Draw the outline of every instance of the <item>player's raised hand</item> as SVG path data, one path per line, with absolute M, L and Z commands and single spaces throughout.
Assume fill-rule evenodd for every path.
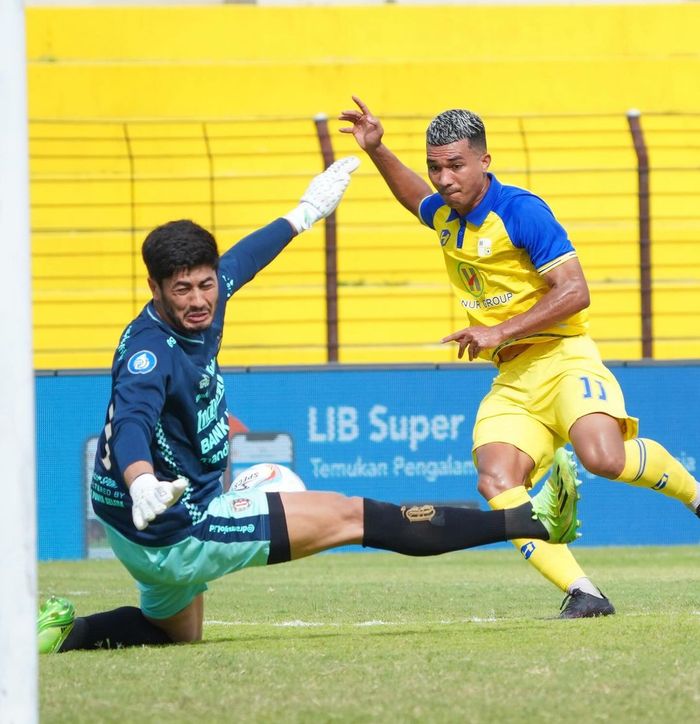
M 504 341 L 502 335 L 497 327 L 478 326 L 464 328 L 445 337 L 440 341 L 443 343 L 455 342 L 459 344 L 458 356 L 459 360 L 463 358 L 465 351 L 468 351 L 468 358 L 470 361 L 476 358 L 481 351 L 495 348 Z
M 339 116 L 339 120 L 349 122 L 353 125 L 341 128 L 339 132 L 344 133 L 353 134 L 359 146 L 364 150 L 370 152 L 378 147 L 381 143 L 384 132 L 382 124 L 376 117 L 372 115 L 366 104 L 358 97 L 353 95 L 352 98 L 360 110 L 354 109 L 342 111 Z
M 151 473 L 143 473 L 134 479 L 128 489 L 132 499 L 132 517 L 135 527 L 139 530 L 144 530 L 148 525 L 152 521 L 178 500 L 185 490 L 188 484 L 187 479 L 179 478 L 172 482 L 160 481 Z

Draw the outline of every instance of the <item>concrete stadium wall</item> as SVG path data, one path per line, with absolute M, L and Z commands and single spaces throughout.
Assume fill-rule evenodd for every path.
M 138 248 L 145 229 L 175 216 L 213 224 L 210 194 L 230 201 L 216 209 L 222 247 L 293 206 L 320 161 L 312 136 L 301 134 L 317 111 L 334 117 L 357 92 L 387 119 L 387 139 L 411 167 L 423 172 L 423 121 L 402 120 L 400 114 L 430 116 L 446 107 L 469 106 L 482 113 L 488 123 L 494 170 L 504 182 L 525 185 L 546 198 L 572 235 L 592 287 L 592 331 L 607 359 L 633 359 L 640 356 L 635 157 L 623 115 L 630 106 L 647 112 L 700 111 L 700 6 L 691 4 L 578 6 L 276 7 L 235 6 L 183 7 L 28 8 L 29 116 L 50 121 L 32 145 L 35 342 L 37 368 L 107 367 L 121 330 L 148 296 Z M 450 362 L 456 354 L 436 341 L 462 326 L 433 237 L 391 199 L 375 171 L 365 161 L 340 210 L 339 295 L 341 362 Z M 644 117 L 653 161 L 668 168 L 652 175 L 656 354 L 660 358 L 700 357 L 700 337 L 688 330 L 700 328 L 700 151 L 696 131 L 683 120 Z M 321 229 L 305 234 L 236 299 L 236 314 L 221 354 L 224 365 L 319 363 L 325 360 L 324 253 Z M 260 120 L 243 127 L 239 141 L 221 140 L 221 149 L 240 148 L 237 158 L 215 158 L 216 192 L 207 177 L 210 163 L 202 140 L 182 141 L 183 127 L 150 125 L 128 141 L 143 157 L 130 163 L 119 124 L 104 135 L 98 124 L 81 128 L 80 150 L 95 149 L 96 159 L 76 158 L 76 139 L 64 138 L 67 119 L 215 119 L 285 115 L 290 136 L 251 141 L 251 128 L 267 128 Z M 600 119 L 528 120 L 526 139 L 513 113 L 611 113 L 601 129 Z M 336 154 L 356 152 L 352 140 L 334 132 Z M 173 158 L 148 158 L 171 147 Z M 273 327 L 278 345 L 264 347 Z M 522 172 L 526 159 L 534 170 Z
M 700 65 L 697 42 L 700 8 L 695 4 L 649 5 L 476 7 L 455 5 L 422 7 L 190 7 L 29 8 L 27 18 L 31 117 L 184 117 L 331 113 L 347 106 L 350 93 L 358 93 L 381 112 L 432 114 L 447 107 L 465 104 L 484 113 L 622 111 L 634 106 L 647 111 L 698 108 Z

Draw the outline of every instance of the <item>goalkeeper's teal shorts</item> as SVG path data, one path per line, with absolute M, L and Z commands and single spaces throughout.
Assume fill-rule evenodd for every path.
M 110 544 L 116 556 L 135 579 L 140 590 L 141 608 L 145 615 L 158 619 L 170 617 L 187 607 L 197 596 L 207 590 L 207 582 L 243 568 L 267 564 L 270 552 L 268 499 L 264 492 L 248 490 L 243 494 L 225 493 L 214 498 L 207 508 L 206 516 L 215 519 L 222 540 L 204 540 L 191 536 L 177 543 L 161 547 L 143 546 L 129 540 L 107 524 L 103 523 Z M 257 525 L 259 533 L 254 533 Z

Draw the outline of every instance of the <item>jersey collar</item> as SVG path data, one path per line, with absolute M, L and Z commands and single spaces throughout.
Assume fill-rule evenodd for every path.
M 500 193 L 502 185 L 492 173 L 487 172 L 490 182 L 489 188 L 484 196 L 477 206 L 469 212 L 466 216 L 462 217 L 453 208 L 447 220 L 453 220 L 460 218 L 473 225 L 478 226 L 484 223 L 485 219 L 492 210 Z

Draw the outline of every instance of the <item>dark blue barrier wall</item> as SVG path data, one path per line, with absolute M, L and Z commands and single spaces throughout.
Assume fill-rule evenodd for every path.
M 229 406 L 241 429 L 231 438 L 233 472 L 255 462 L 273 460 L 291 465 L 312 489 L 331 489 L 398 502 L 429 501 L 479 501 L 470 451 L 472 421 L 480 400 L 489 387 L 495 370 L 486 366 L 371 369 L 354 367 L 305 369 L 235 371 L 224 374 Z M 95 437 L 100 433 L 109 392 L 108 374 L 37 376 L 38 522 L 40 559 L 75 558 L 104 553 L 98 526 L 89 517 L 86 489 Z M 700 525 L 683 506 L 652 491 L 636 489 L 585 475 L 581 509 L 585 545 L 683 544 L 700 542 Z M 625 392 L 629 413 L 641 418 L 641 436 L 657 439 L 694 472 L 700 449 L 697 417 L 700 406 L 700 364 L 660 364 L 645 366 L 612 366 Z

